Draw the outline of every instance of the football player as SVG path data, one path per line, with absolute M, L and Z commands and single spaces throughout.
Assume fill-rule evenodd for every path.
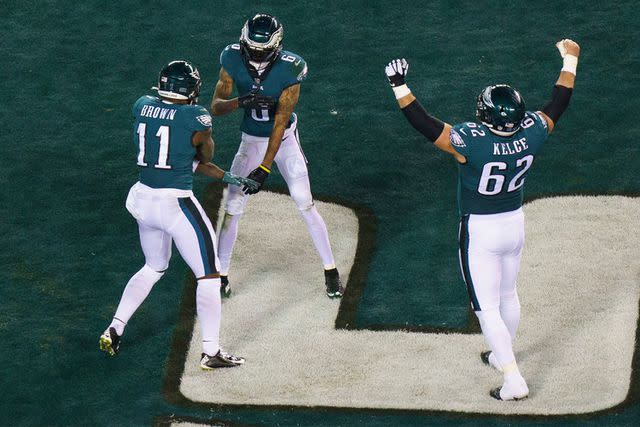
M 340 298 L 344 291 L 334 259 L 325 223 L 314 205 L 310 187 L 306 159 L 301 149 L 297 127 L 298 120 L 294 110 L 300 94 L 300 84 L 307 75 L 307 63 L 297 54 L 282 50 L 283 27 L 275 17 L 267 14 L 257 14 L 243 25 L 239 44 L 228 45 L 219 56 L 221 66 L 211 105 L 212 115 L 225 115 L 239 108 L 244 109 L 241 127 L 241 143 L 230 170 L 234 174 L 251 178 L 259 183 L 258 189 L 230 187 L 228 192 L 223 223 L 220 231 L 218 244 L 221 266 L 222 291 L 224 296 L 229 296 L 231 290 L 228 275 L 233 247 L 237 237 L 238 225 L 249 195 L 257 193 L 271 172 L 274 160 L 286 182 L 291 196 L 304 220 L 324 267 L 326 294 L 331 298 Z M 234 85 L 239 96 L 231 97 Z
M 99 340 L 101 350 L 113 356 L 119 352 L 120 341 L 128 321 L 167 269 L 171 255 L 172 241 L 192 270 L 198 282 L 196 295 L 197 313 L 202 330 L 203 348 L 200 363 L 201 368 L 207 370 L 219 367 L 232 367 L 242 365 L 245 359 L 225 353 L 218 344 L 221 315 L 219 261 L 217 256 L 215 235 L 210 221 L 192 191 L 193 170 L 234 185 L 257 189 L 257 183 L 224 171 L 211 163 L 213 148 L 211 117 L 207 110 L 196 104 L 201 85 L 199 71 L 187 61 L 172 61 L 160 71 L 157 89 L 158 96 L 141 96 L 133 106 L 134 123 L 133 139 L 137 149 L 137 165 L 139 169 L 139 180 L 129 191 L 126 207 L 138 223 L 140 241 L 146 263 L 128 282 L 112 321 Z
M 503 372 L 503 385 L 491 390 L 489 395 L 499 400 L 516 400 L 528 397 L 529 389 L 519 370 L 512 347 L 520 319 L 520 304 L 516 289 L 516 280 L 524 244 L 523 189 L 526 176 L 537 154 L 568 105 L 573 90 L 580 47 L 573 41 L 566 39 L 556 43 L 564 62 L 553 91 L 551 99 L 540 111 L 527 111 L 522 97 L 518 91 L 507 85 L 491 85 L 482 90 L 477 99 L 476 122 L 467 122 L 452 126 L 437 119 L 425 111 L 405 83 L 409 64 L 403 59 L 392 60 L 386 67 L 386 75 L 402 111 L 412 126 L 434 143 L 436 147 L 452 155 L 458 163 L 458 201 L 461 218 L 459 234 L 459 256 L 462 273 L 473 309 L 478 317 L 483 335 L 491 351 L 481 353 L 482 361 Z

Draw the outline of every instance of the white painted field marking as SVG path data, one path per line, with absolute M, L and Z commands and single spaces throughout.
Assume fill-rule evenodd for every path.
M 542 199 L 525 206 L 527 240 L 519 281 L 523 317 L 516 347 L 521 369 L 530 384 L 531 398 L 522 402 L 497 402 L 488 396 L 489 389 L 501 383 L 500 375 L 481 364 L 478 353 L 485 348 L 481 335 L 407 333 L 334 330 L 334 325 L 339 303 L 325 297 L 321 265 L 293 202 L 286 196 L 270 193 L 253 196 L 243 220 L 232 269 L 233 297 L 223 303 L 222 343 L 230 351 L 248 358 L 245 367 L 204 373 L 197 368 L 201 348 L 198 324 L 194 330 L 180 389 L 182 394 L 192 401 L 229 404 L 319 406 L 454 411 L 507 414 L 560 414 L 585 413 L 610 408 L 624 400 L 628 391 L 638 314 L 640 262 L 637 233 L 640 199 L 620 197 L 569 197 Z M 357 242 L 358 221 L 352 211 L 341 206 L 317 202 L 318 208 L 325 218 L 342 275 L 348 277 Z M 451 271 L 451 286 L 463 286 L 459 271 Z M 402 284 L 422 288 L 429 293 L 429 282 Z M 451 230 L 451 239 L 456 239 L 456 230 Z

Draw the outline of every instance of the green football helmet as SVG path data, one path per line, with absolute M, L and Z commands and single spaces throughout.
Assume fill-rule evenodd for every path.
M 524 117 L 525 113 L 525 104 L 524 100 L 518 91 L 508 85 L 503 84 L 487 86 L 479 95 L 477 99 L 477 106 L 476 115 L 478 119 L 492 131 L 497 134 L 503 136 L 513 135 L 520 127 L 520 123 Z
M 187 61 L 181 60 L 171 62 L 162 68 L 159 74 L 157 90 L 159 95 L 165 98 L 177 100 L 188 100 L 192 102 L 197 102 L 201 86 L 201 80 L 199 72 L 192 64 Z
M 257 14 L 245 23 L 240 36 L 240 43 L 242 56 L 245 61 L 252 61 L 260 63 L 273 63 L 277 58 L 282 48 L 283 28 L 280 22 L 274 17 L 268 14 Z

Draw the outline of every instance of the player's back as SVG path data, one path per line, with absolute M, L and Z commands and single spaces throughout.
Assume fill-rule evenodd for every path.
M 471 122 L 455 125 L 451 134 L 451 145 L 467 159 L 467 163 L 459 165 L 458 194 L 460 214 L 493 214 L 515 210 L 521 207 L 523 199 L 523 187 L 526 176 L 538 152 L 547 138 L 547 123 L 538 113 L 527 112 L 518 131 L 511 136 L 501 136 L 494 133 L 485 125 Z
M 137 164 L 140 170 L 140 182 L 152 188 L 174 188 L 188 190 L 192 189 L 192 165 L 196 151 L 191 142 L 192 134 L 196 131 L 206 130 L 211 127 L 211 118 L 208 112 L 201 106 L 166 102 L 157 97 L 143 96 L 136 101 L 133 108 L 134 122 L 133 134 L 134 143 L 137 148 Z

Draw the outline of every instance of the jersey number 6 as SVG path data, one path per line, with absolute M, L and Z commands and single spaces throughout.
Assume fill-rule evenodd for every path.
M 252 118 L 256 121 L 264 122 L 269 121 L 269 110 L 267 109 L 255 110 L 257 109 L 251 109 L 251 114 Z M 258 116 L 258 111 L 260 111 L 260 113 Z

